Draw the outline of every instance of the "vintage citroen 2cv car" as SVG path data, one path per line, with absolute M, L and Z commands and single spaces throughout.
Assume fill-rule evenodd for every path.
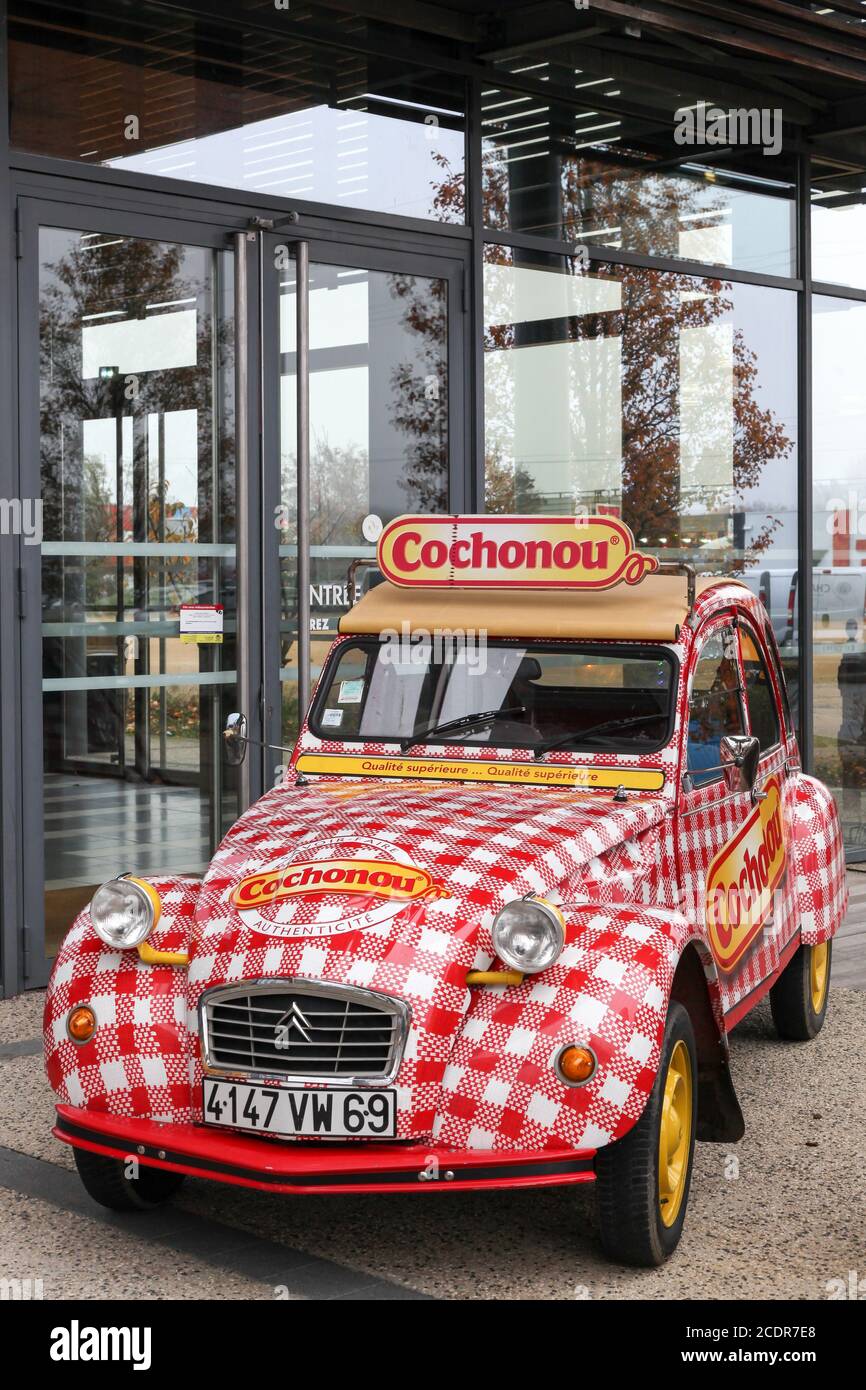
M 399 517 L 380 536 L 376 581 L 343 618 L 283 780 L 240 816 L 202 879 L 120 876 L 99 889 L 66 936 L 50 981 L 45 1012 L 46 1071 L 57 1096 L 56 1137 L 72 1145 L 86 1190 L 109 1208 L 149 1207 L 170 1195 L 188 1174 L 285 1193 L 433 1192 L 595 1182 L 602 1246 L 618 1261 L 658 1264 L 675 1248 L 684 1222 L 695 1139 L 732 1143 L 745 1131 L 729 1067 L 728 1033 L 767 992 L 780 1037 L 807 1041 L 823 1026 L 833 939 L 847 902 L 837 809 L 825 787 L 802 772 L 775 641 L 766 610 L 742 583 L 700 579 L 643 555 L 617 518 Z M 227 756 L 238 760 L 247 745 L 242 715 L 226 729 Z

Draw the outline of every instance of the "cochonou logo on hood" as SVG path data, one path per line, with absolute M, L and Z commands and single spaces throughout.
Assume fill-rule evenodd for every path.
M 407 852 L 390 843 L 339 838 L 303 844 L 295 860 L 249 874 L 238 883 L 229 896 L 247 927 L 257 932 L 286 939 L 325 936 L 371 927 L 393 918 L 410 902 L 450 895 L 446 887 L 435 881 L 429 871 L 413 863 Z

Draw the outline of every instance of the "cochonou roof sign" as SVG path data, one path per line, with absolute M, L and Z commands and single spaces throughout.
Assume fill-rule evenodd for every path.
M 619 519 L 609 516 L 406 516 L 396 518 L 385 527 L 378 541 L 378 565 L 386 580 L 403 587 L 546 588 L 585 590 L 607 589 L 622 582 L 633 586 L 659 567 L 656 558 L 636 550 L 633 534 Z

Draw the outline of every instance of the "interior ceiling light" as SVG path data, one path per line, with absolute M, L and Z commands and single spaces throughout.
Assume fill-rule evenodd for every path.
M 339 98 L 336 105 L 344 104 L 348 102 L 370 100 L 420 111 L 455 117 L 460 117 L 462 113 L 452 109 L 440 107 L 426 103 L 419 103 L 400 98 L 365 92 L 352 97 Z

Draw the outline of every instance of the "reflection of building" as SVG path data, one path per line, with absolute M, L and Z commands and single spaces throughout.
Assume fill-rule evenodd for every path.
M 655 8 L 595 0 L 591 6 L 424 3 L 203 4 L 94 1 L 63 26 L 44 0 L 10 0 L 7 19 L 10 124 L 1 151 L 17 219 L 2 221 L 4 303 L 19 306 L 1 320 L 2 592 L 21 596 L 0 623 L 0 689 L 8 729 L 22 728 L 21 752 L 4 746 L 2 987 L 43 978 L 46 951 L 95 884 L 119 868 L 199 870 L 240 803 L 273 781 L 277 755 L 245 764 L 244 781 L 220 759 L 219 731 L 227 710 L 244 705 L 256 735 L 289 743 L 299 719 L 297 449 L 310 455 L 311 662 L 314 676 L 346 598 L 347 565 L 373 548 L 363 521 L 408 510 L 607 511 L 631 524 L 642 547 L 710 570 L 741 573 L 767 603 L 788 670 L 806 761 L 838 790 L 851 854 L 866 852 L 866 485 L 862 363 L 866 355 L 866 228 L 863 143 L 849 109 L 866 73 L 866 40 L 856 15 L 801 7 L 768 20 L 766 5 L 742 0 L 742 22 L 719 27 L 686 0 Z M 782 108 L 784 146 L 686 147 L 674 140 L 677 107 Z M 180 644 L 180 605 L 224 605 L 222 643 Z M 19 494 L 44 501 L 42 547 L 10 535 Z M 309 346 L 298 352 L 298 263 L 309 297 Z M 298 379 L 309 384 L 309 427 L 298 432 Z

